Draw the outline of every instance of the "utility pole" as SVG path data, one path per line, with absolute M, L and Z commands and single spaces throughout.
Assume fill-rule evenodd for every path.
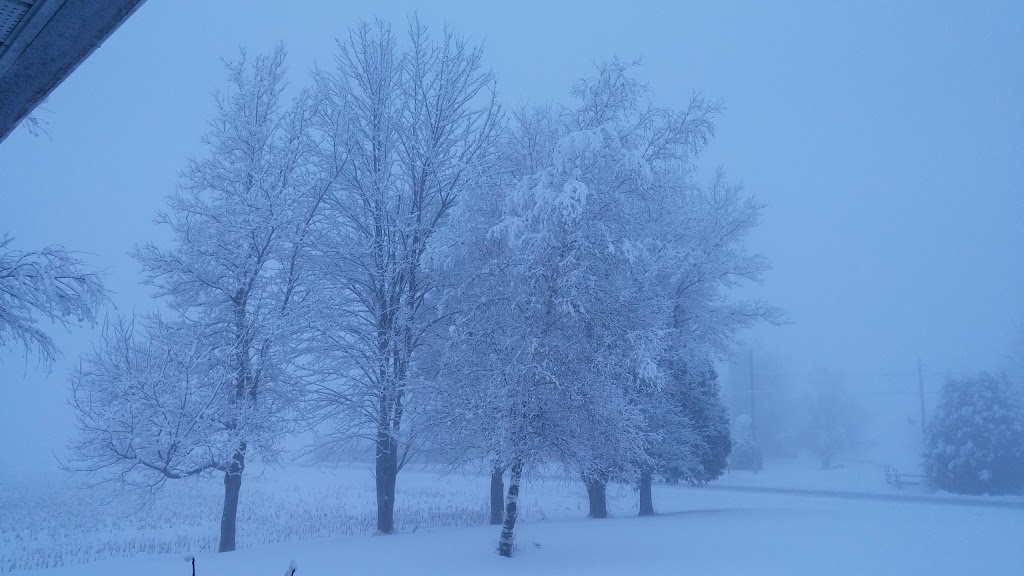
M 926 434 L 926 423 L 925 419 L 926 417 L 924 393 L 924 387 L 922 363 L 920 358 L 918 358 L 917 363 L 920 411 L 920 420 L 923 434 Z
M 755 383 L 753 355 L 753 350 L 751 347 L 748 352 L 748 362 L 750 403 L 751 433 L 751 437 L 755 444 L 757 443 L 757 429 L 755 417 L 756 412 Z

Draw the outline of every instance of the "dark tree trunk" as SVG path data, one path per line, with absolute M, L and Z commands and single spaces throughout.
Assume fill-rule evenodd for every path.
M 603 478 L 591 478 L 585 479 L 588 495 L 590 511 L 589 518 L 608 518 L 606 493 L 607 483 Z
M 652 497 L 652 475 L 649 470 L 645 470 L 641 473 L 639 485 L 640 502 L 639 511 L 639 516 L 650 516 L 655 514 Z
M 499 542 L 499 555 L 506 557 L 512 556 L 514 530 L 517 514 L 517 509 L 523 465 L 522 461 L 517 460 L 511 467 L 511 471 L 508 492 L 505 509 L 505 516 Z
M 233 402 L 237 404 L 257 400 L 258 389 L 252 375 L 250 353 L 252 338 L 247 321 L 247 292 L 240 288 L 232 298 L 235 326 L 235 390 Z M 236 550 L 236 524 L 239 496 L 245 464 L 246 442 L 242 441 L 238 445 L 226 470 L 224 478 L 225 494 L 218 552 L 227 552 Z M 239 425 L 238 420 L 232 420 L 227 427 L 231 430 L 237 430 Z
M 236 452 L 230 465 L 224 476 L 225 496 L 222 516 L 220 540 L 218 551 L 223 552 L 235 551 L 236 547 L 236 524 L 239 496 L 245 462 L 245 448 L 244 443 Z
M 376 461 L 375 471 L 377 506 L 377 531 L 383 534 L 392 534 L 394 530 L 394 516 L 395 494 L 398 470 L 398 445 L 384 430 L 378 434 L 376 449 Z
M 504 486 L 503 477 L 504 469 L 496 466 L 492 469 L 490 489 L 490 525 L 501 525 L 504 520 L 503 508 Z

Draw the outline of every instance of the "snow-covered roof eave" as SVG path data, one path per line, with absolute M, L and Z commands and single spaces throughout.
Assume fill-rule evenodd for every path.
M 116 29 L 134 13 L 144 0 L 6 0 L 0 0 L 0 143 L 4 140 L 14 129 Z

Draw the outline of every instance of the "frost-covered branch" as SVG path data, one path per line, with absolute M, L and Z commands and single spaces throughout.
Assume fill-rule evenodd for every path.
M 53 362 L 59 352 L 52 339 L 40 325 L 41 319 L 67 327 L 95 324 L 97 315 L 107 298 L 100 274 L 86 266 L 83 261 L 60 246 L 51 246 L 38 251 L 24 252 L 14 249 L 12 236 L 2 236 L 0 240 L 0 349 L 21 345 L 27 353 L 34 352 L 38 354 L 40 361 L 47 365 Z

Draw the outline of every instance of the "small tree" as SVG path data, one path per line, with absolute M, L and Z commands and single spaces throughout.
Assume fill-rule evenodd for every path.
M 748 415 L 739 415 L 734 419 L 732 427 L 732 451 L 728 461 L 730 469 L 759 472 L 763 466 L 762 452 L 753 434 L 752 422 Z
M 22 346 L 27 354 L 35 351 L 44 365 L 50 365 L 60 353 L 52 339 L 39 325 L 39 320 L 46 320 L 67 327 L 95 323 L 96 315 L 106 296 L 99 274 L 85 266 L 83 262 L 60 246 L 51 246 L 38 251 L 23 252 L 12 248 L 13 237 L 0 235 L 0 349 Z
M 1024 489 L 1024 406 L 1006 377 L 983 372 L 975 376 L 948 379 L 944 387 L 943 395 L 927 428 L 924 458 L 925 471 L 932 485 L 937 488 L 960 494 L 994 494 L 1017 493 Z
M 802 437 L 804 445 L 809 452 L 818 458 L 822 469 L 827 470 L 832 468 L 834 458 L 854 450 L 863 443 L 863 415 L 859 405 L 850 396 L 838 377 L 826 375 L 816 381 L 813 388 L 804 395 L 802 405 L 804 416 L 802 423 Z

